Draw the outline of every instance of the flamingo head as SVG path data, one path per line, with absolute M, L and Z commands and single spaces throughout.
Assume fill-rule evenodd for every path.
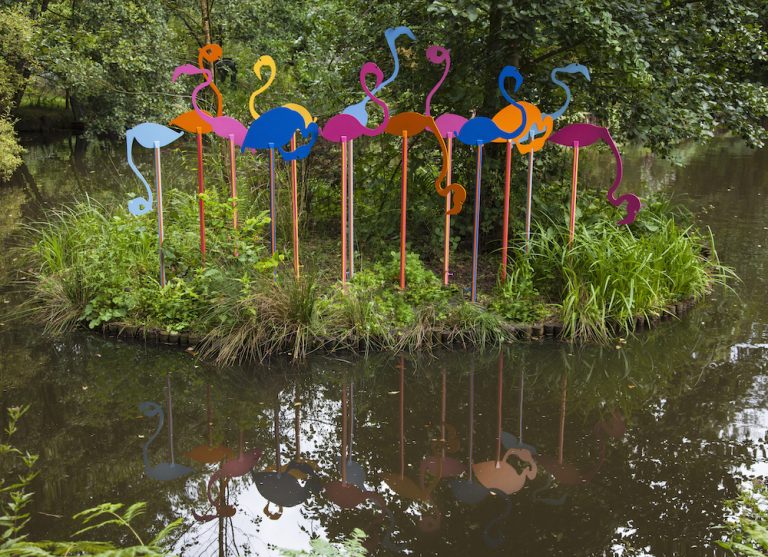
M 389 28 L 385 30 L 385 39 L 389 42 L 394 42 L 399 36 L 404 35 L 410 38 L 411 40 L 416 41 L 416 38 L 413 33 L 408 27 L 404 26 L 397 26 L 399 27 Z
M 558 68 L 553 69 L 553 74 L 556 72 L 560 72 L 574 74 L 578 73 L 584 76 L 587 81 L 590 81 L 591 79 L 590 73 L 587 67 L 581 64 L 576 63 L 572 63 L 564 67 Z
M 262 74 L 261 72 L 263 68 L 268 68 L 273 75 L 276 70 L 276 64 L 274 60 L 271 56 L 267 55 L 263 55 L 258 58 L 253 67 L 253 71 L 260 80 L 262 79 Z
M 517 67 L 513 66 L 505 66 L 501 71 L 499 75 L 499 85 L 503 90 L 503 83 L 506 78 L 511 78 L 515 80 L 515 85 L 513 91 L 517 92 L 523 83 L 523 77 Z
M 360 73 L 360 81 L 365 82 L 366 75 L 374 75 L 376 79 L 375 85 L 373 89 L 377 88 L 382 82 L 384 78 L 383 73 L 379 66 L 373 62 L 365 62 L 361 68 Z
M 217 44 L 209 43 L 200 48 L 199 53 L 199 57 L 203 60 L 209 63 L 213 63 L 220 59 L 223 54 L 222 47 Z
M 191 64 L 185 64 L 175 68 L 172 77 L 172 81 L 174 82 L 182 75 L 191 75 L 204 74 L 207 80 L 211 80 L 211 72 L 206 68 L 200 68 Z
M 429 61 L 434 64 L 441 64 L 450 59 L 450 50 L 442 46 L 436 45 L 432 45 L 426 49 L 426 56 Z
M 157 415 L 160 413 L 161 409 L 160 405 L 154 402 L 150 401 L 145 401 L 138 404 L 139 409 L 145 417 L 152 417 Z

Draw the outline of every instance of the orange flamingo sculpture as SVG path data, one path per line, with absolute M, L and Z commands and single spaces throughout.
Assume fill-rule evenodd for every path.
M 407 189 L 408 137 L 417 135 L 426 129 L 434 134 L 440 147 L 443 159 L 441 171 L 436 182 L 436 188 L 439 194 L 447 198 L 453 192 L 454 207 L 446 205 L 446 215 L 454 215 L 459 213 L 466 198 L 466 192 L 460 184 L 449 184 L 446 188 L 441 188 L 442 181 L 448 177 L 448 151 L 442 136 L 434 119 L 429 113 L 431 99 L 444 80 L 446 71 L 429 93 L 425 105 L 425 113 L 407 112 L 397 114 L 391 118 L 385 131 L 389 134 L 402 137 L 403 142 L 402 149 L 401 208 L 400 251 L 400 289 L 406 288 L 405 263 Z M 427 59 L 434 64 L 445 63 L 448 69 L 449 51 L 442 46 L 432 45 L 426 50 Z

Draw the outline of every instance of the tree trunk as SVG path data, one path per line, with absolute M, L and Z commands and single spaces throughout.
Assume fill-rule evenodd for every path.
M 500 36 L 503 10 L 500 8 L 498 0 L 491 0 L 488 13 L 489 19 L 489 25 L 485 51 L 487 55 L 486 60 L 485 77 L 483 81 L 484 93 L 481 114 L 491 114 L 497 106 L 499 94 L 497 84 L 499 54 L 503 54 L 505 50 L 500 40 Z

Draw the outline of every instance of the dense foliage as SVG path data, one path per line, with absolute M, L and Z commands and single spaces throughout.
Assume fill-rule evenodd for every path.
M 768 553 L 768 517 L 767 502 L 768 490 L 765 485 L 756 481 L 753 485 L 749 485 L 744 488 L 737 499 L 728 501 L 727 506 L 730 512 L 730 517 L 724 528 L 726 532 L 725 539 L 717 542 L 720 546 L 730 551 L 735 555 L 746 557 L 765 557 Z

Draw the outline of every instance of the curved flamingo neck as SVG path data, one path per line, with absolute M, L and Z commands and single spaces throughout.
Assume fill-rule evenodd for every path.
M 367 97 L 374 103 L 381 107 L 383 111 L 383 118 L 381 124 L 374 129 L 366 128 L 365 134 L 371 136 L 381 134 L 385 129 L 389 120 L 389 112 L 388 105 L 382 100 L 375 96 L 375 95 L 367 86 L 365 82 L 365 74 L 361 78 L 361 85 Z
M 195 111 L 202 119 L 208 123 L 213 123 L 215 119 L 203 111 L 199 106 L 197 99 L 199 92 L 211 84 L 211 72 L 203 67 L 202 72 L 206 79 L 203 83 L 195 87 L 192 93 L 192 104 Z
M 562 116 L 568 107 L 571 101 L 571 92 L 569 86 L 557 77 L 558 72 L 558 68 L 554 68 L 551 73 L 550 78 L 553 83 L 560 87 L 565 91 L 566 95 L 566 99 L 562 106 L 553 113 L 549 114 L 554 120 Z
M 397 52 L 396 41 L 396 36 L 393 40 L 388 40 L 388 44 L 393 60 L 394 65 L 392 74 L 384 81 L 380 84 L 374 88 L 373 93 L 375 94 L 388 85 L 393 82 L 399 73 L 399 56 Z
M 211 79 L 208 85 L 214 93 L 216 97 L 217 101 L 217 111 L 216 115 L 221 117 L 223 110 L 223 100 L 222 95 L 220 91 L 216 85 Z M 198 66 L 201 71 L 206 71 L 207 69 L 204 64 L 203 48 L 201 48 L 198 55 Z M 216 62 L 211 61 L 212 66 Z
M 132 152 L 133 144 L 136 139 L 133 130 L 129 130 L 126 134 L 127 152 L 127 159 L 129 166 L 139 178 L 145 187 L 145 188 L 148 193 L 148 200 L 152 201 L 152 191 L 146 179 L 136 166 L 133 159 Z
M 143 457 L 144 463 L 146 468 L 149 468 L 148 450 L 150 446 L 158 436 L 162 429 L 164 424 L 164 416 L 162 410 L 160 410 L 158 415 L 159 417 L 159 422 L 156 430 L 152 436 L 148 440 L 145 444 L 143 448 Z
M 254 67 L 254 74 L 260 75 L 261 68 L 266 67 L 271 71 L 266 83 L 252 93 L 249 99 L 249 111 L 254 120 L 259 118 L 259 114 L 255 108 L 255 98 L 271 87 L 276 77 L 276 64 L 270 56 L 265 56 L 263 60 L 257 61 Z
M 430 116 L 431 114 L 431 102 L 434 95 L 444 82 L 449 72 L 451 63 L 450 54 L 448 54 L 446 58 L 444 71 L 441 77 L 432 89 L 428 95 L 426 99 L 425 110 L 425 115 Z

